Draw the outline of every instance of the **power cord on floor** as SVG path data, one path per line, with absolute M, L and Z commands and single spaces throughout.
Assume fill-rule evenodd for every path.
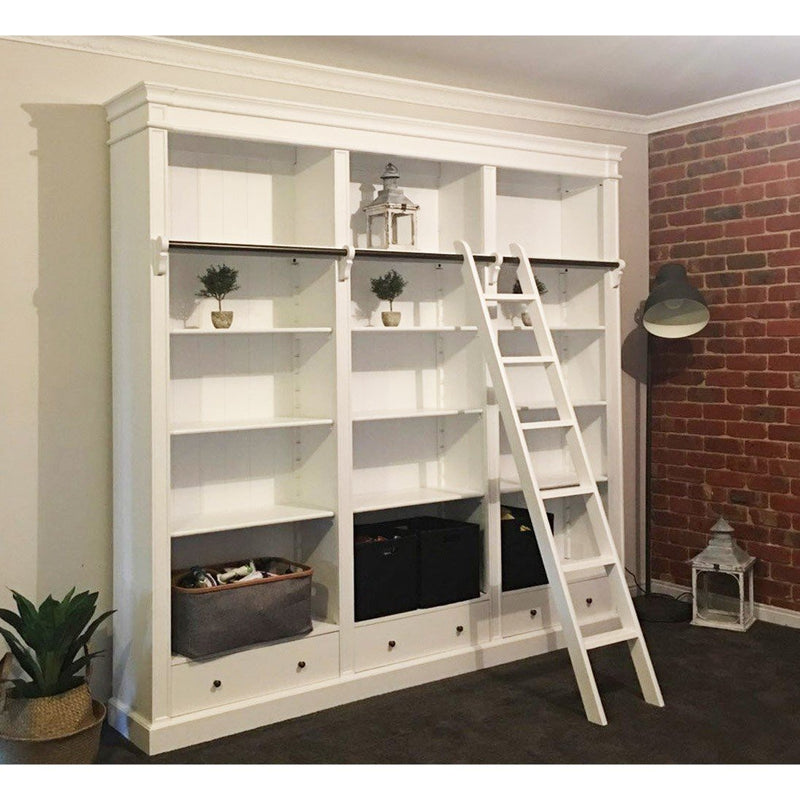
M 640 620 L 647 622 L 682 622 L 689 621 L 692 616 L 692 609 L 691 600 L 693 596 L 691 591 L 685 591 L 676 596 L 663 593 L 647 592 L 641 585 L 636 574 L 626 567 L 625 571 L 631 576 L 639 593 L 633 600 L 635 609 Z M 689 597 L 688 601 L 682 599 Z

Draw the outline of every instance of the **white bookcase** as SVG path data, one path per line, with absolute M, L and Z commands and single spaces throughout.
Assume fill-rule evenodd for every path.
M 618 147 L 228 96 L 141 83 L 108 103 L 111 160 L 114 405 L 114 695 L 109 706 L 112 724 L 148 753 L 162 752 L 372 695 L 537 654 L 562 645 L 547 586 L 502 592 L 500 508 L 524 503 L 465 299 L 454 240 L 466 239 L 486 269 L 505 253 L 498 281 L 510 292 L 516 270 L 508 245 L 519 241 L 532 255 L 536 274 L 548 288 L 543 300 L 618 548 L 622 547 L 617 185 Z M 181 567 L 266 555 L 281 556 L 313 566 L 313 633 L 196 661 L 172 654 L 170 644 L 170 573 Z M 475 600 L 354 622 L 353 525 L 420 514 L 477 522 L 481 529 L 481 593 Z M 365 205 L 373 200 L 388 160 L 399 166 L 403 191 L 420 205 L 417 249 L 404 252 L 367 250 Z M 554 534 L 564 557 L 590 557 L 585 501 L 553 493 Z M 529 437 L 540 484 L 551 489 L 569 485 L 572 471 L 560 428 L 552 427 Z M 221 262 L 238 270 L 241 289 L 224 301 L 235 317 L 230 330 L 216 330 L 209 320 L 214 301 L 197 299 L 198 274 Z M 601 626 L 615 614 L 611 601 L 591 570 L 575 575 L 572 590 L 583 623 Z M 391 268 L 401 271 L 409 285 L 394 305 L 403 317 L 399 328 L 384 328 L 369 280 Z M 554 403 L 543 385 L 517 386 L 527 421 L 554 419 Z M 504 352 L 526 357 L 518 309 L 511 308 L 503 322 Z

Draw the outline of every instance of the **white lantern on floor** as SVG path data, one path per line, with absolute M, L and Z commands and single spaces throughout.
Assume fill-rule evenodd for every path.
M 367 218 L 367 248 L 399 249 L 416 249 L 417 229 L 417 213 L 419 206 L 406 197 L 398 185 L 399 171 L 395 165 L 388 163 L 381 176 L 383 187 L 373 202 L 364 208 Z
M 713 536 L 706 549 L 692 560 L 693 625 L 745 631 L 754 623 L 753 573 L 756 559 L 748 554 L 736 544 L 731 535 L 733 529 L 727 521 L 721 517 L 711 529 Z

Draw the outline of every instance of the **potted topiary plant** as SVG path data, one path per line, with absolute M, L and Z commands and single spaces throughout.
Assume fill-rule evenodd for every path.
M 546 286 L 538 277 L 534 276 L 535 283 L 540 296 L 546 294 L 548 290 Z M 521 314 L 521 318 L 524 325 L 530 327 L 532 323 L 529 313 L 525 309 Z M 522 294 L 521 282 L 517 279 L 513 287 L 513 293 L 518 294 Z
M 382 321 L 385 327 L 395 327 L 399 325 L 401 316 L 401 312 L 393 310 L 392 305 L 394 300 L 401 295 L 407 283 L 406 279 L 393 269 L 381 276 L 371 279 L 371 290 L 379 300 L 388 301 L 390 306 L 390 310 L 382 312 Z
M 212 325 L 216 328 L 228 329 L 231 325 L 233 320 L 233 311 L 222 311 L 222 300 L 229 294 L 240 288 L 237 282 L 238 270 L 230 268 L 224 264 L 220 265 L 209 267 L 204 275 L 197 275 L 204 287 L 196 292 L 198 297 L 213 298 L 217 300 L 219 305 L 219 310 L 211 312 Z
M 48 596 L 38 608 L 18 592 L 12 592 L 19 613 L 0 608 L 0 619 L 14 630 L 0 627 L 0 631 L 10 650 L 0 661 L 0 762 L 15 763 L 91 763 L 97 756 L 101 726 L 105 715 L 105 706 L 91 697 L 88 682 L 91 662 L 100 652 L 88 653 L 88 642 L 101 623 L 114 612 L 107 611 L 94 618 L 98 593 L 82 592 L 76 595 L 73 587 L 60 602 Z M 29 679 L 9 679 L 12 655 Z

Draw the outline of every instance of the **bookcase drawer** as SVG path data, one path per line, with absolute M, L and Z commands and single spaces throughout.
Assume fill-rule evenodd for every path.
M 178 715 L 335 678 L 339 676 L 339 636 L 338 631 L 315 636 L 306 637 L 250 648 L 214 658 L 194 661 L 189 660 L 174 664 L 171 673 L 172 681 L 171 714 Z
M 437 653 L 474 645 L 489 638 L 489 600 L 482 600 L 440 608 L 427 612 L 418 612 L 410 616 L 360 625 L 355 632 L 355 671 L 361 671 Z
M 512 592 L 503 593 L 502 600 L 501 632 L 504 637 L 519 635 L 529 633 L 550 627 L 553 623 L 557 622 L 556 615 L 552 612 L 548 586 L 517 590 Z

